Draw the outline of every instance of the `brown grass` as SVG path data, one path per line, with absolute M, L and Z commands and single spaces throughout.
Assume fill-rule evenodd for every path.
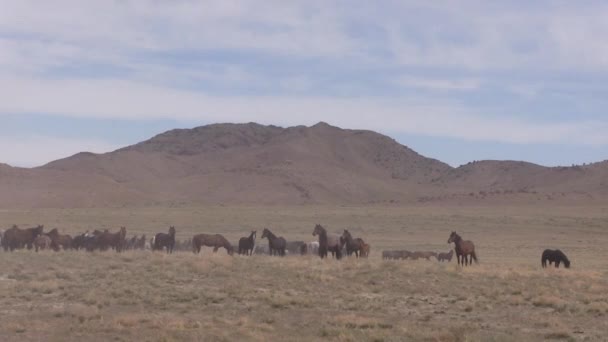
M 207 248 L 199 257 L 189 253 L 162 254 L 149 252 L 103 253 L 66 252 L 52 253 L 17 252 L 0 254 L 0 335 L 3 341 L 96 341 L 119 340 L 158 341 L 200 340 L 213 341 L 252 340 L 263 341 L 272 340 L 403 341 L 502 341 L 555 339 L 564 340 L 603 340 L 608 329 L 608 287 L 604 228 L 606 220 L 600 208 L 453 208 L 327 208 L 311 207 L 289 208 L 218 208 L 92 210 L 46 210 L 27 212 L 5 211 L 2 224 L 64 223 L 59 227 L 68 232 L 126 224 L 130 234 L 164 231 L 169 223 L 177 226 L 179 240 L 197 232 L 224 232 L 232 242 L 254 227 L 270 226 L 290 240 L 311 240 L 313 223 L 322 222 L 333 232 L 347 227 L 373 245 L 370 259 L 320 260 L 315 257 L 229 257 L 222 251 L 214 255 Z M 477 244 L 481 264 L 465 269 L 432 261 L 381 261 L 381 249 L 398 248 L 444 251 L 449 249 L 446 240 L 451 230 L 457 230 Z M 572 270 L 540 269 L 541 249 L 558 246 L 574 261 Z

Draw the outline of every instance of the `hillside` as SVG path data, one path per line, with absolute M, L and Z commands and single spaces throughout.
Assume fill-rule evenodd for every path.
M 158 135 L 146 141 L 105 154 L 81 153 L 32 169 L 13 168 L 7 165 L 0 165 L 0 206 L 49 207 L 148 205 L 225 204 L 349 204 L 410 203 L 434 201 L 454 201 L 463 202 L 496 199 L 511 201 L 550 199 L 602 198 L 608 194 L 608 164 L 600 163 L 583 167 L 549 168 L 523 162 L 489 161 L 471 163 L 455 168 L 436 160 L 424 157 L 388 137 L 371 131 L 342 129 L 322 123 L 309 127 L 301 126 L 285 128 L 250 124 L 217 124 L 188 129 L 176 129 Z

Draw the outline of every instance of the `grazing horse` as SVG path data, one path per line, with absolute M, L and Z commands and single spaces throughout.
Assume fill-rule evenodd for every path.
M 437 258 L 438 261 L 441 262 L 445 261 L 450 262 L 451 262 L 454 252 L 453 250 L 448 251 L 450 252 L 444 253 L 438 253 Z
M 437 257 L 437 253 L 428 251 L 416 251 L 412 253 L 411 253 L 410 257 L 414 260 L 416 260 L 420 258 L 423 258 L 427 260 L 430 260 L 431 257 Z
M 120 228 L 119 232 L 113 233 L 108 232 L 107 230 L 97 235 L 96 236 L 97 247 L 104 251 L 110 248 L 114 249 L 118 252 L 121 252 L 124 246 L 125 239 L 126 235 L 126 229 L 124 226 Z
M 350 233 L 347 229 L 344 229 L 343 235 L 342 235 L 340 239 L 346 244 L 346 252 L 348 256 L 350 256 L 354 253 L 357 258 L 358 258 L 361 250 L 364 243 L 364 242 L 361 238 L 354 239 Z
M 41 234 L 36 237 L 33 244 L 36 252 L 40 251 L 38 250 L 43 250 L 51 248 L 52 240 L 49 236 L 45 234 Z
M 397 260 L 402 259 L 406 259 L 412 255 L 413 253 L 406 250 L 390 250 L 386 251 L 383 251 L 382 254 L 383 259 L 391 260 L 392 259 Z
M 238 254 L 252 255 L 255 247 L 255 242 L 257 231 L 251 231 L 251 233 L 249 237 L 244 237 L 240 238 L 238 246 Z
M 73 240 L 71 236 L 66 234 L 59 234 L 58 230 L 55 227 L 54 229 L 47 233 L 47 234 L 51 239 L 52 240 L 51 244 L 51 248 L 56 251 L 59 251 L 60 248 L 63 248 L 63 250 L 71 249 L 72 247 Z
M 471 264 L 472 266 L 473 259 L 477 263 L 477 259 L 475 251 L 475 247 L 472 241 L 464 240 L 455 232 L 452 232 L 448 240 L 448 244 L 449 243 L 455 242 L 455 250 L 457 258 L 458 264 L 465 266 Z M 466 259 L 470 254 L 470 260 Z
M 306 243 L 303 241 L 288 241 L 286 245 L 286 250 L 288 254 L 292 254 L 294 255 L 298 254 L 302 254 L 302 250 L 303 246 L 306 246 Z
M 268 228 L 264 228 L 263 233 L 261 237 L 262 239 L 267 238 L 268 240 L 268 247 L 269 255 L 285 256 L 285 252 L 287 244 L 285 239 L 282 237 L 278 237 L 272 233 Z
M 175 246 L 175 238 L 176 230 L 174 226 L 170 226 L 168 234 L 166 233 L 160 233 L 156 234 L 154 241 L 153 249 L 154 251 L 158 250 L 162 251 L 165 247 L 168 254 L 172 253 Z M 145 237 L 144 240 L 145 242 Z
M 334 255 L 337 260 L 341 259 L 342 255 L 342 245 L 341 240 L 339 235 L 335 234 L 328 234 L 324 227 L 319 224 L 317 224 L 314 229 L 312 235 L 314 236 L 318 236 L 319 240 L 319 257 L 323 258 L 327 257 L 328 252 L 331 252 L 333 257 Z
M 4 233 L 4 237 L 2 241 L 4 250 L 6 251 L 10 249 L 11 252 L 12 250 L 24 248 L 26 245 L 28 249 L 32 248 L 35 238 L 43 232 L 43 227 L 42 225 L 32 228 L 24 229 L 20 229 L 15 225 Z
M 554 262 L 556 268 L 559 268 L 560 263 L 563 262 L 566 268 L 570 268 L 570 262 L 566 255 L 559 249 L 555 250 L 546 249 L 542 254 L 541 259 L 541 264 L 543 268 L 547 267 L 547 260 L 550 266 Z
M 197 254 L 200 253 L 202 246 L 213 247 L 213 252 L 216 253 L 218 249 L 222 247 L 226 249 L 226 250 L 229 255 L 233 255 L 233 247 L 227 239 L 223 236 L 219 234 L 213 234 L 215 235 L 207 234 L 197 234 L 192 239 L 192 247 L 193 253 Z

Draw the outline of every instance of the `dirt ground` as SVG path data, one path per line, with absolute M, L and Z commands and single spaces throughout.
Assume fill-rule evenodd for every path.
M 99 253 L 34 251 L 0 252 L 0 341 L 172 341 L 185 340 L 226 341 L 242 340 L 277 341 L 326 340 L 351 341 L 486 341 L 579 340 L 602 341 L 608 339 L 608 210 L 602 207 L 347 207 L 235 207 L 13 210 L 0 211 L 0 226 L 45 224 L 46 231 L 56 227 L 69 234 L 95 229 L 127 227 L 128 235 L 161 232 L 175 224 L 179 241 L 200 232 L 221 233 L 233 241 L 265 226 L 289 240 L 311 241 L 314 223 L 321 223 L 332 233 L 346 228 L 372 245 L 369 259 L 321 260 L 317 257 L 227 256 L 223 250 L 214 255 L 208 248 L 200 255 L 182 252 L 169 255 L 147 251 L 111 252 Z M 449 251 L 447 240 L 452 229 L 476 244 L 480 263 L 466 269 L 435 261 L 383 261 L 380 256 L 383 249 Z M 541 269 L 539 256 L 545 248 L 561 248 L 572 261 L 572 269 Z

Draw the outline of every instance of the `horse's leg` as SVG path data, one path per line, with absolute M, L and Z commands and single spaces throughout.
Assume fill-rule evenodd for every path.
M 560 262 L 560 260 L 556 260 L 555 263 L 555 268 L 559 268 Z

